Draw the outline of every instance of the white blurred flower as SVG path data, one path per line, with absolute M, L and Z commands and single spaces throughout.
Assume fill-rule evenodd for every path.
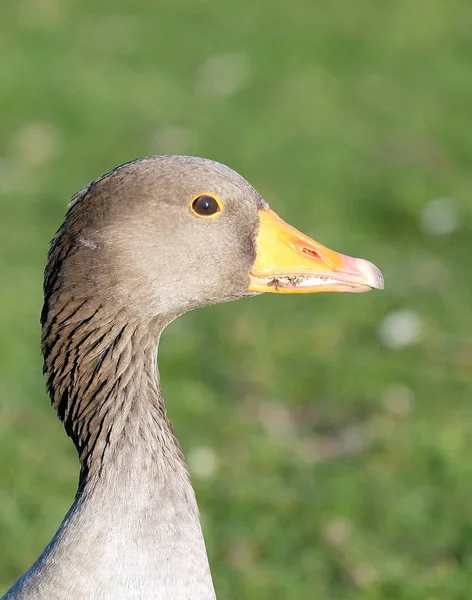
M 258 413 L 261 424 L 267 432 L 270 435 L 274 437 L 291 437 L 296 435 L 297 431 L 296 423 L 290 411 L 283 405 L 275 403 L 264 402 L 259 405 Z
M 445 197 L 433 199 L 426 204 L 420 214 L 420 226 L 423 232 L 432 236 L 441 236 L 448 235 L 454 232 L 459 225 L 459 216 L 453 199 Z
M 243 54 L 219 54 L 208 58 L 200 67 L 197 73 L 197 93 L 203 97 L 210 99 L 230 96 L 240 90 L 246 83 L 249 77 L 250 68 L 247 56 Z
M 415 397 L 414 392 L 408 386 L 401 384 L 396 384 L 388 387 L 384 392 L 381 399 L 384 406 L 387 412 L 396 417 L 403 418 L 408 416 L 412 410 Z
M 338 518 L 328 522 L 323 531 L 323 536 L 327 544 L 335 548 L 343 548 L 348 544 L 352 536 L 352 529 L 353 531 L 352 523 L 348 520 L 342 518 Z
M 212 476 L 216 471 L 218 467 L 218 460 L 215 451 L 211 448 L 207 446 L 198 446 L 188 451 L 187 458 L 190 470 L 195 476 L 202 478 L 207 478 Z
M 45 164 L 54 158 L 60 150 L 61 142 L 58 129 L 50 123 L 33 122 L 23 125 L 14 135 L 11 142 L 13 152 L 19 162 L 28 167 L 36 167 Z
M 60 22 L 69 3 L 61 0 L 23 0 L 18 3 L 18 20 L 21 26 L 24 27 L 37 29 L 42 27 L 53 26 Z
M 422 335 L 423 325 L 421 317 L 415 312 L 410 310 L 405 309 L 396 311 L 386 316 L 384 320 L 379 324 L 378 333 L 381 341 L 386 347 L 394 349 L 400 349 L 414 344 L 420 341 Z

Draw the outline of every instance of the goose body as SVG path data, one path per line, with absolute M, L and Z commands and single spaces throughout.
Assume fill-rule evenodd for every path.
M 384 286 L 381 274 L 371 263 L 337 254 L 285 224 L 239 174 L 213 161 L 193 157 L 157 156 L 126 163 L 81 190 L 73 199 L 64 222 L 52 242 L 45 275 L 42 321 L 42 347 L 47 388 L 53 403 L 77 449 L 81 467 L 77 497 L 53 539 L 35 563 L 5 595 L 3 600 L 215 600 L 215 595 L 195 497 L 179 445 L 165 409 L 155 356 L 161 332 L 171 321 L 191 309 L 265 292 L 292 293 L 326 291 L 363 291 Z

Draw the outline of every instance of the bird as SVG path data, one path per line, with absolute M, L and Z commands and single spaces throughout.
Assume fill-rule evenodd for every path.
M 216 597 L 194 492 L 184 458 L 163 401 L 156 352 L 163 329 L 181 315 L 193 309 L 265 293 L 362 292 L 385 287 L 382 273 L 372 262 L 335 253 L 283 221 L 245 179 L 229 167 L 209 159 L 171 155 L 141 158 L 121 165 L 79 190 L 70 202 L 65 218 L 51 243 L 45 270 L 41 343 L 47 392 L 77 451 L 81 469 L 75 500 L 51 541 L 33 565 L 4 596 L 2 600 L 212 600 Z

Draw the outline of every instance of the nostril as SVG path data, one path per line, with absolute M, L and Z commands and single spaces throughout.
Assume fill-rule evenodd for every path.
M 314 250 L 313 249 L 304 247 L 303 249 L 302 247 L 302 252 L 308 256 L 320 260 L 322 260 L 322 258 L 320 254 Z

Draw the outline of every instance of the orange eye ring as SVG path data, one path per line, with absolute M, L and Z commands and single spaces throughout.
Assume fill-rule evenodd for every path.
M 201 192 L 192 198 L 189 206 L 191 213 L 198 217 L 207 219 L 216 217 L 221 213 L 223 206 L 221 199 L 216 194 L 208 192 Z

